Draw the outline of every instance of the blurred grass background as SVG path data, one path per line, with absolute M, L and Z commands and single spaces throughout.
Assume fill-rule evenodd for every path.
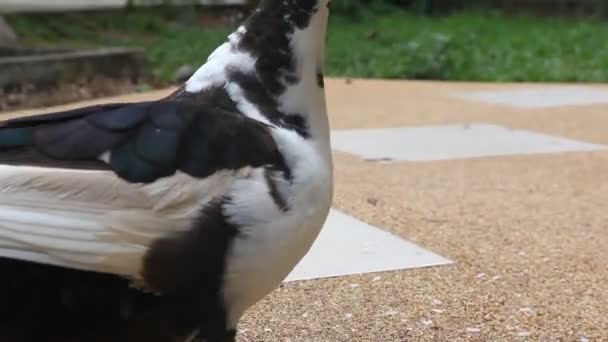
M 407 79 L 516 82 L 522 81 L 563 82 L 608 82 L 608 49 L 604 48 L 608 39 L 608 0 L 581 0 L 573 5 L 571 1 L 549 1 L 555 4 L 549 7 L 513 5 L 527 1 L 485 0 L 333 0 L 328 49 L 327 74 L 331 76 Z M 15 15 L 6 17 L 26 44 L 41 46 L 125 46 L 145 48 L 151 63 L 153 73 L 158 79 L 168 81 L 174 77 L 176 69 L 185 64 L 197 66 L 204 62 L 208 54 L 225 39 L 236 23 L 219 25 L 212 20 L 212 15 L 200 16 L 206 9 L 184 7 L 163 6 L 151 8 L 133 8 L 122 11 L 33 15 Z

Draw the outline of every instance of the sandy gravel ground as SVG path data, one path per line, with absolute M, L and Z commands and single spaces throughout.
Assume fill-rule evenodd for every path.
M 431 162 L 374 163 L 343 153 L 335 152 L 336 193 L 334 206 L 364 221 L 384 228 L 456 262 L 450 266 L 287 283 L 250 310 L 241 324 L 240 341 L 302 341 L 319 342 L 350 341 L 390 342 L 397 341 L 608 341 L 608 155 L 607 151 L 507 156 Z M 526 85 L 416 82 L 393 82 L 333 79 L 326 82 L 333 129 L 377 128 L 475 122 L 496 124 L 600 144 L 608 144 L 608 104 L 533 109 L 523 109 L 461 100 L 449 94 L 462 91 L 518 88 Z M 167 90 L 94 101 L 99 102 L 138 100 L 161 97 Z M 37 112 L 38 110 L 4 114 L 3 118 Z

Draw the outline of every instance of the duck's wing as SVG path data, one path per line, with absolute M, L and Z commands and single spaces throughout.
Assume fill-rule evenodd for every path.
M 12 120 L 0 123 L 0 256 L 91 271 L 111 273 L 139 279 L 142 275 L 142 264 L 154 242 L 173 233 L 190 229 L 195 220 L 199 223 L 201 210 L 205 202 L 223 194 L 234 179 L 237 170 L 271 164 L 281 158 L 268 126 L 235 113 L 175 101 L 159 101 L 146 103 L 105 105 Z

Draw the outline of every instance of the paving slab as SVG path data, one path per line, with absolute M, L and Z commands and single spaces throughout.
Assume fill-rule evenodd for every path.
M 286 281 L 306 280 L 398 270 L 445 265 L 451 264 L 451 261 L 381 229 L 365 223 L 339 210 L 332 209 L 326 222 L 319 236 L 307 254 L 295 268 L 286 279 Z
M 370 161 L 432 161 L 456 159 L 546 153 L 555 153 L 602 150 L 605 146 L 523 130 L 514 129 L 497 125 L 479 123 L 463 124 L 440 125 L 419 127 L 404 127 L 354 130 L 337 130 L 332 133 L 332 146 L 336 150 L 353 154 Z
M 527 109 L 582 105 L 603 104 L 608 104 L 608 91 L 582 86 L 564 86 L 562 87 L 523 87 L 520 89 L 511 89 L 484 91 L 466 92 L 454 94 L 468 100 L 484 102 L 492 104 L 499 104 Z

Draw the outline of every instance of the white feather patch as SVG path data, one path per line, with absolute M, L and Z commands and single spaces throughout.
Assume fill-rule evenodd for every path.
M 228 42 L 221 45 L 212 52 L 209 56 L 206 63 L 199 68 L 187 82 L 185 89 L 188 92 L 195 93 L 212 86 L 221 86 L 228 82 L 226 72 L 227 67 L 249 73 L 254 71 L 255 61 L 254 57 L 248 52 L 236 50 L 236 47 L 242 36 L 247 30 L 242 26 L 236 31 L 228 36 Z
M 232 172 L 218 173 L 204 180 L 196 179 L 180 173 L 146 185 L 129 183 L 117 178 L 113 172 L 38 168 L 2 165 L 0 169 L 0 256 L 78 269 L 123 275 L 138 281 L 141 277 L 142 260 L 153 241 L 175 231 L 188 228 L 204 203 L 226 192 L 234 177 Z

